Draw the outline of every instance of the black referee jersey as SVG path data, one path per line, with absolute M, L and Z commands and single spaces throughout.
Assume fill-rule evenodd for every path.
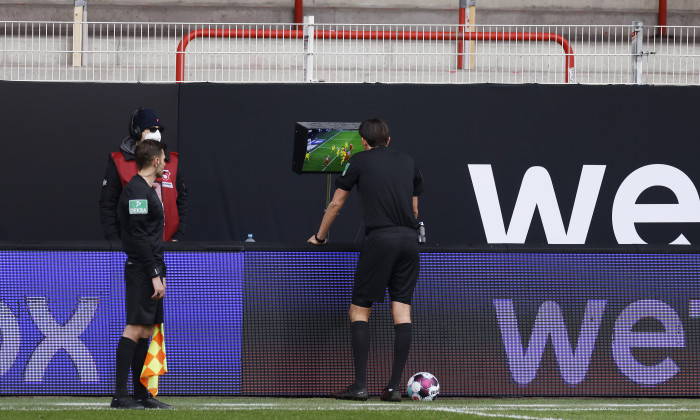
M 122 246 L 130 261 L 141 266 L 146 274 L 151 278 L 165 275 L 165 267 L 163 257 L 163 243 L 164 213 L 162 204 L 155 190 L 146 182 L 144 178 L 137 174 L 127 183 L 121 193 L 117 208 L 117 214 L 121 232 Z
M 421 172 L 416 168 L 412 157 L 406 154 L 383 146 L 379 146 L 363 152 L 353 155 L 347 164 L 343 173 L 336 181 L 336 186 L 341 189 L 349 191 L 357 184 L 363 223 L 367 232 L 378 228 L 396 226 L 403 226 L 418 229 L 418 223 L 413 212 L 413 197 L 421 195 L 423 188 L 423 182 Z

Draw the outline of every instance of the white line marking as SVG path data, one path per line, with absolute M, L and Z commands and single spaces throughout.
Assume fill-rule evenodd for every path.
M 506 418 L 526 420 L 559 420 L 561 419 L 546 417 L 536 417 L 520 415 L 489 413 L 482 412 L 464 408 L 464 409 L 441 407 L 437 407 L 433 410 L 439 411 L 455 413 L 464 414 L 468 414 L 485 417 Z
M 320 148 L 327 142 L 331 140 L 341 133 L 343 131 L 341 130 L 340 130 L 331 137 L 327 139 L 323 142 L 316 146 L 312 151 L 316 149 L 316 148 Z
M 338 157 L 339 159 L 339 155 L 336 155 L 322 171 L 323 173 Z M 341 160 L 341 168 L 343 162 Z
M 514 409 L 523 408 L 527 409 L 530 408 L 534 409 L 545 408 L 560 408 L 564 407 L 573 408 L 618 408 L 635 408 L 637 409 L 646 408 L 675 407 L 679 406 L 676 404 L 643 404 L 645 403 L 638 404 L 592 403 L 590 404 L 513 404 L 498 404 L 483 406 L 477 406 L 481 409 L 495 408 L 502 409 Z
M 520 411 L 544 411 L 542 412 L 551 411 L 592 411 L 631 412 L 637 411 L 652 412 L 691 412 L 700 411 L 700 408 L 689 408 L 681 407 L 673 408 L 653 407 L 649 408 L 639 407 L 628 407 L 624 408 L 608 407 L 594 407 L 590 408 L 584 407 L 566 407 L 538 408 L 528 409 L 524 407 L 522 408 L 496 408 L 476 407 L 473 409 L 481 409 L 485 411 L 491 410 L 496 411 L 505 411 L 509 410 Z
M 277 407 L 281 404 L 271 403 L 205 403 L 200 406 L 211 407 Z
M 322 171 L 323 172 L 339 157 L 337 156 L 335 157 L 334 157 Z M 342 165 L 342 162 L 341 163 Z

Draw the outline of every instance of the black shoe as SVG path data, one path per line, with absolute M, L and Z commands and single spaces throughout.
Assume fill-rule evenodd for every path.
M 136 399 L 135 402 L 141 406 L 146 409 L 173 409 L 173 406 L 159 401 L 151 396 L 146 397 L 148 398 L 140 399 Z
M 397 402 L 401 402 L 402 400 L 401 392 L 397 389 L 395 389 L 385 388 L 379 398 L 383 401 Z
M 110 407 L 116 409 L 129 409 L 142 410 L 145 408 L 139 404 L 135 401 L 129 396 L 124 396 L 122 397 L 113 397 L 111 402 Z
M 368 392 L 366 388 L 360 391 L 361 392 L 356 392 L 352 391 L 351 386 L 349 386 L 342 390 L 332 393 L 331 396 L 336 399 L 350 400 L 365 401 L 368 399 Z

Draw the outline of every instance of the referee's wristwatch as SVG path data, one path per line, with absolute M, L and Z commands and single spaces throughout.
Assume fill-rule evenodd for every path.
M 314 236 L 316 240 L 319 244 L 324 244 L 327 240 L 327 238 L 322 239 L 318 238 L 319 237 L 315 234 Z

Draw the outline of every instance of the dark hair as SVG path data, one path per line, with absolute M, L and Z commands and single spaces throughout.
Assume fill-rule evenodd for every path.
M 137 144 L 134 153 L 135 160 L 138 171 L 153 161 L 153 159 L 160 157 L 160 151 L 165 150 L 166 146 L 165 144 L 155 140 L 143 140 Z
M 359 131 L 360 135 L 368 143 L 370 147 L 382 146 L 386 146 L 389 136 L 389 128 L 385 121 L 378 118 L 371 118 L 360 123 Z

